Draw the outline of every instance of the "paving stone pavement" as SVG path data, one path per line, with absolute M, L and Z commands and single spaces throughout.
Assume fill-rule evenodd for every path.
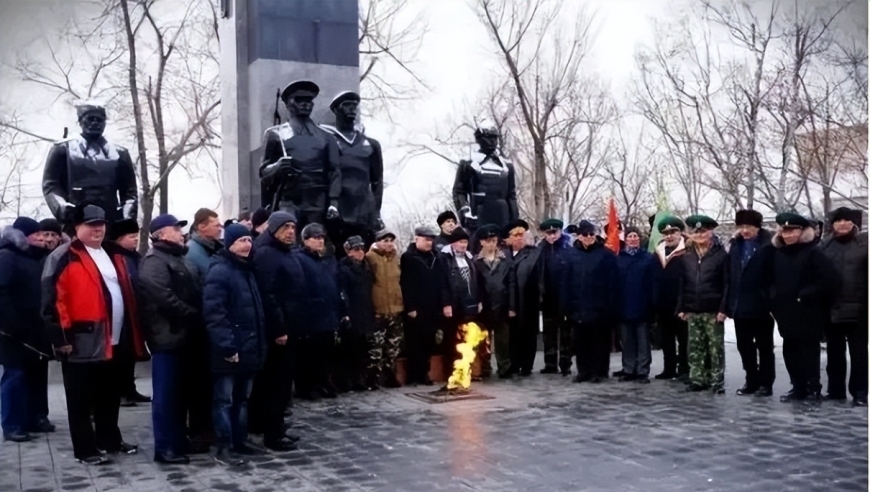
M 566 377 L 536 374 L 520 380 L 474 383 L 473 389 L 496 398 L 439 404 L 422 403 L 406 395 L 423 388 L 406 388 L 340 396 L 337 400 L 295 405 L 295 432 L 303 437 L 299 451 L 254 457 L 251 464 L 237 471 L 226 470 L 205 456 L 196 456 L 189 466 L 161 466 L 150 461 L 153 453 L 149 404 L 121 411 L 121 428 L 126 441 L 140 443 L 140 454 L 120 457 L 112 465 L 90 469 L 73 461 L 61 385 L 52 383 L 50 405 L 58 431 L 26 444 L 0 444 L 0 491 L 256 491 L 621 491 L 856 491 L 868 489 L 867 411 L 835 402 L 782 404 L 777 397 L 788 389 L 787 378 L 779 349 L 775 398 L 740 397 L 733 393 L 743 381 L 736 346 L 727 343 L 726 395 L 684 392 L 677 382 L 574 384 Z M 145 365 L 136 384 L 146 393 L 150 386 Z M 653 372 L 661 370 L 661 352 L 654 352 Z M 619 354 L 612 355 L 611 369 L 619 369 Z

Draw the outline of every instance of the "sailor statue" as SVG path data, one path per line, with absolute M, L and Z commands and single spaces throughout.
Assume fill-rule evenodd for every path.
M 264 155 L 260 168 L 262 207 L 291 212 L 297 217 L 297 231 L 312 223 L 326 225 L 327 220 L 335 220 L 339 218 L 338 200 L 341 192 L 341 178 L 339 166 L 339 150 L 334 138 L 318 126 L 311 117 L 315 99 L 319 93 L 319 87 L 312 81 L 294 81 L 284 88 L 280 95 L 290 115 L 288 122 L 267 129 L 264 136 Z
M 378 141 L 365 135 L 364 127 L 358 123 L 358 115 L 360 100 L 359 94 L 351 91 L 345 91 L 337 95 L 330 104 L 330 110 L 334 113 L 336 121 L 334 126 L 323 124 L 322 128 L 334 136 L 340 150 L 339 163 L 341 178 L 341 191 L 338 202 L 338 208 L 341 218 L 340 228 L 333 240 L 337 244 L 343 244 L 347 238 L 358 235 L 363 238 L 368 247 L 374 242 L 376 232 L 384 227 L 380 214 L 383 195 L 383 159 L 381 146 Z
M 106 220 L 109 224 L 126 219 L 136 219 L 138 208 L 138 195 L 134 164 L 127 149 L 108 142 L 103 135 L 107 119 L 105 107 L 97 103 L 83 102 L 75 105 L 81 132 L 80 136 L 55 143 L 50 150 L 46 161 L 42 182 L 43 193 L 47 204 L 54 217 L 69 228 L 75 209 L 86 204 L 96 205 L 105 211 Z
M 472 149 L 469 159 L 460 161 L 457 170 L 453 190 L 454 204 L 459 213 L 461 225 L 471 232 L 484 225 L 492 224 L 501 228 L 518 219 L 518 211 L 516 195 L 516 174 L 514 166 L 510 160 L 499 151 L 500 134 L 494 124 L 488 123 L 478 124 L 474 134 L 478 149 Z

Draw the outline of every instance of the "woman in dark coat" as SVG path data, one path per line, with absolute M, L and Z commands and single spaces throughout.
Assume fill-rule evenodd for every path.
M 537 341 L 540 328 L 541 297 L 543 290 L 543 277 L 540 258 L 541 249 L 526 243 L 529 227 L 525 221 L 517 221 L 506 227 L 508 247 L 504 253 L 511 258 L 512 266 L 508 279 L 509 287 L 510 347 L 511 372 L 524 376 L 530 376 L 537 351 Z
M 773 241 L 775 249 L 768 267 L 771 309 L 783 341 L 783 358 L 792 383 L 792 390 L 780 398 L 784 402 L 808 399 L 821 399 L 820 369 L 820 342 L 824 328 L 829 321 L 831 301 L 837 295 L 839 284 L 835 269 L 820 250 L 815 247 L 815 232 L 808 220 L 798 214 L 782 213 L 775 218 L 779 227 Z
M 214 458 L 223 464 L 236 466 L 244 462 L 231 453 L 249 454 L 251 449 L 245 444 L 247 437 L 247 401 L 251 391 L 254 376 L 262 367 L 266 356 L 267 346 L 265 337 L 264 314 L 252 264 L 249 258 L 252 246 L 250 231 L 242 225 L 234 224 L 225 229 L 225 249 L 216 254 L 206 274 L 203 292 L 203 310 L 210 343 L 211 367 L 214 379 L 213 396 L 213 417 L 218 449 Z

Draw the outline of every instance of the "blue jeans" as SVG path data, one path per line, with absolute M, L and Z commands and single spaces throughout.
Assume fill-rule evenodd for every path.
M 247 402 L 251 392 L 253 380 L 253 374 L 229 374 L 227 375 L 215 375 L 213 385 L 213 404 L 212 411 L 213 423 L 218 447 L 237 447 L 243 445 L 247 439 Z
M 0 377 L 0 422 L 4 435 L 26 432 L 28 424 L 28 391 L 26 374 L 24 367 L 12 367 L 4 366 L 2 377 Z
M 184 420 L 185 414 L 181 395 L 182 381 L 184 376 L 181 369 L 182 361 L 178 354 L 171 352 L 157 352 L 152 354 L 152 421 L 156 455 L 162 455 L 171 452 L 177 454 L 183 454 L 185 450 L 185 425 Z

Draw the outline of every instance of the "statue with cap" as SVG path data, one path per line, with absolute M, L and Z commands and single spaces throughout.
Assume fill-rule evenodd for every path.
M 361 236 L 369 246 L 373 243 L 375 234 L 384 227 L 380 214 L 384 189 L 383 176 L 383 159 L 381 146 L 378 141 L 365 135 L 364 129 L 358 120 L 360 97 L 355 91 L 344 91 L 335 96 L 330 105 L 336 121 L 334 126 L 322 124 L 322 128 L 334 137 L 339 148 L 339 163 L 341 178 L 341 192 L 338 202 L 338 208 L 342 221 L 339 237 L 333 240 L 337 243 L 343 243 L 345 239 L 354 236 Z
M 468 159 L 461 160 L 457 169 L 453 190 L 454 205 L 459 212 L 461 224 L 467 229 L 476 230 L 479 225 L 488 224 L 504 227 L 509 223 L 518 219 L 518 210 L 516 194 L 516 173 L 513 163 L 499 150 L 500 134 L 494 123 L 487 121 L 478 123 L 474 135 L 478 148 L 473 148 Z
M 76 112 L 81 131 L 80 136 L 56 142 L 49 152 L 45 165 L 42 183 L 43 192 L 47 205 L 56 219 L 70 227 L 76 208 L 87 203 L 103 208 L 108 224 L 121 220 L 136 219 L 138 207 L 138 194 L 134 165 L 128 150 L 123 147 L 112 144 L 103 136 L 106 126 L 107 117 L 105 107 L 95 102 L 85 101 L 75 104 Z
M 339 166 L 339 150 L 334 138 L 323 130 L 311 117 L 315 99 L 319 93 L 319 88 L 314 82 L 301 80 L 290 83 L 279 94 L 290 115 L 288 122 L 268 128 L 264 136 L 264 153 L 259 172 L 261 180 L 262 206 L 273 211 L 280 210 L 292 213 L 297 217 L 300 229 L 311 223 L 325 223 L 339 219 L 338 199 L 341 193 L 341 178 Z

